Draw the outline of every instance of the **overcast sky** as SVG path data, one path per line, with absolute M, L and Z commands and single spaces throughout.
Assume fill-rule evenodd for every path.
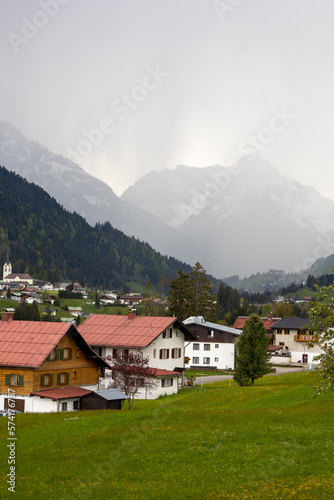
M 227 165 L 251 150 L 260 152 L 283 174 L 315 187 L 322 195 L 333 199 L 334 163 L 334 81 L 333 58 L 334 36 L 334 0 L 142 0 L 0 0 L 1 52 L 1 99 L 0 118 L 18 128 L 28 139 L 37 141 L 54 152 L 74 158 L 85 170 L 108 183 L 118 195 L 146 173 L 183 164 L 192 166 Z

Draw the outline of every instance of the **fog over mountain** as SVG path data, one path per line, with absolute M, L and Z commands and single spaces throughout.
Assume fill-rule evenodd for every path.
M 93 225 L 99 222 L 110 221 L 113 227 L 119 229 L 129 236 L 134 236 L 143 241 L 150 243 L 153 248 L 165 255 L 173 256 L 191 264 L 200 259 L 201 253 L 187 237 L 167 224 L 158 219 L 155 215 L 141 210 L 119 199 L 109 186 L 86 172 L 78 165 L 63 157 L 55 154 L 36 142 L 27 140 L 16 128 L 5 122 L 0 122 L 0 164 L 8 169 L 17 173 L 29 181 L 38 184 L 68 210 L 77 212 Z
M 271 269 L 281 269 L 294 272 L 310 267 L 317 258 L 334 253 L 334 202 L 324 198 L 314 189 L 282 175 L 266 160 L 259 156 L 244 157 L 234 165 L 227 167 L 219 165 L 199 168 L 180 165 L 173 170 L 164 170 L 147 174 L 125 191 L 120 199 L 108 185 L 85 172 L 80 166 L 50 151 L 36 142 L 28 141 L 18 130 L 6 123 L 0 123 L 0 164 L 42 187 L 67 209 L 83 215 L 90 224 L 109 220 L 113 226 L 150 244 L 164 255 L 171 255 L 193 265 L 198 260 L 208 272 L 218 278 L 222 278 L 237 274 L 241 277 Z
M 192 239 L 205 255 L 203 264 L 209 272 L 220 278 L 234 274 L 245 275 L 274 268 L 290 271 L 305 269 L 310 266 L 316 258 L 328 255 L 334 251 L 334 202 L 320 196 L 316 190 L 301 184 L 280 174 L 270 163 L 259 156 L 243 157 L 239 162 L 228 168 L 217 165 L 209 167 L 197 168 L 180 165 L 174 170 L 166 170 L 148 174 L 126 190 L 121 199 L 157 215 L 162 220 Z

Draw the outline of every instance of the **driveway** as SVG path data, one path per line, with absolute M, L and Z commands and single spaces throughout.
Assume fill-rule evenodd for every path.
M 233 379 L 233 375 L 211 375 L 207 376 L 200 376 L 195 378 L 194 384 L 197 385 L 212 383 L 214 382 L 226 380 Z M 277 372 L 268 374 L 271 375 L 278 375 L 286 373 L 294 373 L 302 371 L 304 371 L 304 367 L 303 366 L 299 367 L 288 367 L 290 366 L 285 367 L 281 366 L 283 367 L 275 367 Z

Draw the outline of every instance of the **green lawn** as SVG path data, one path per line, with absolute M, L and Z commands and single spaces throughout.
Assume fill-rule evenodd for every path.
M 314 399 L 315 372 L 303 373 L 269 376 L 257 381 L 254 387 L 240 387 L 227 381 L 205 386 L 188 388 L 173 396 L 161 398 L 155 401 L 136 401 L 132 413 L 125 407 L 120 411 L 106 411 L 48 414 L 42 415 L 26 414 L 16 416 L 17 440 L 17 498 L 68 499 L 86 498 L 97 499 L 281 499 L 333 499 L 334 475 L 333 471 L 334 451 L 333 425 L 334 395 L 328 394 Z M 7 455 L 6 442 L 2 439 L 0 469 L 1 473 L 0 498 L 11 498 L 6 491 Z M 7 418 L 1 417 L 0 422 L 1 435 L 6 436 Z

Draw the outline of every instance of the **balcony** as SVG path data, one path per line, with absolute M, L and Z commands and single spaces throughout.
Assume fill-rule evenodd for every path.
M 317 342 L 316 337 L 312 335 L 295 335 L 294 337 L 294 341 L 299 342 L 305 342 L 303 343 L 312 342 Z

